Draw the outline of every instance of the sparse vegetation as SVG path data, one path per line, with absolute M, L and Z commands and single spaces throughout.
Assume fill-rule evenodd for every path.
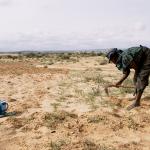
M 47 127 L 49 127 L 53 129 L 56 129 L 57 126 L 62 123 L 68 118 L 66 117 L 77 118 L 77 115 L 75 114 L 63 111 L 59 112 L 58 110 L 57 112 L 49 113 L 46 114 L 43 119 L 44 119 L 44 123 L 45 122 Z
M 131 95 L 126 93 L 133 93 L 132 89 L 114 88 L 110 88 L 110 96 L 107 96 L 104 92 L 104 85 L 114 82 L 120 78 L 119 72 L 115 71 L 111 68 L 111 64 L 107 65 L 104 57 L 94 52 L 84 52 L 72 53 L 65 52 L 57 54 L 53 53 L 37 53 L 28 55 L 19 53 L 17 56 L 0 57 L 0 67 L 1 81 L 0 94 L 2 99 L 5 95 L 5 99 L 9 102 L 9 112 L 22 112 L 15 116 L 1 119 L 0 122 L 0 134 L 3 138 L 0 140 L 2 148 L 7 149 L 11 148 L 16 149 L 29 149 L 72 150 L 80 149 L 87 150 L 117 150 L 115 149 L 129 150 L 138 149 L 136 150 L 149 149 L 149 125 L 150 121 L 149 100 L 149 96 L 147 96 L 150 87 L 148 86 L 142 99 L 142 107 L 137 108 L 129 112 L 125 108 L 131 103 L 127 100 L 131 100 Z M 132 86 L 132 79 L 128 78 L 123 85 Z M 131 70 L 131 77 L 133 74 Z
M 98 123 L 103 122 L 104 123 L 108 122 L 108 120 L 106 116 L 100 115 L 94 115 L 96 116 L 91 116 L 87 118 L 88 123 Z
M 137 130 L 139 126 L 139 124 L 133 119 L 135 118 L 133 118 L 130 116 L 129 116 L 127 121 L 127 125 L 129 129 Z
M 95 144 L 93 141 L 86 139 L 83 144 L 84 146 L 83 150 L 114 150 L 116 149 L 110 146 L 107 146 L 103 144 Z
M 48 148 L 49 146 L 51 150 L 61 150 L 61 147 L 67 144 L 66 142 L 67 141 L 63 139 L 61 140 L 60 140 L 53 142 L 52 140 L 50 144 L 48 144 Z
M 59 103 L 51 103 L 52 107 L 53 105 L 54 111 L 57 111 L 59 106 L 62 104 Z
M 84 75 L 85 82 L 90 82 L 91 81 L 95 83 L 98 83 L 102 85 L 104 84 L 108 84 L 108 81 L 104 80 L 104 79 L 101 74 L 100 74 L 96 72 L 86 72 Z
M 108 60 L 105 58 L 100 59 L 102 60 L 98 60 L 96 61 L 100 64 L 98 65 L 104 65 L 108 64 Z

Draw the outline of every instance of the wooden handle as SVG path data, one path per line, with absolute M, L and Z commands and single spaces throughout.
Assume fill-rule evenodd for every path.
M 130 86 L 120 85 L 117 86 L 113 84 L 111 85 L 109 85 L 104 88 L 115 87 L 129 88 L 136 88 L 134 86 Z
M 133 86 L 129 86 L 119 85 L 117 86 L 113 84 L 111 85 L 105 86 L 104 91 L 105 89 L 105 93 L 106 93 L 108 97 L 109 95 L 108 88 L 111 87 L 116 87 L 129 88 L 136 88 Z

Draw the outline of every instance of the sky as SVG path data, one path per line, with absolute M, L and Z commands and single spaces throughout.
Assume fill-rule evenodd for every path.
M 12 51 L 35 50 L 80 50 L 87 49 L 104 49 L 116 47 L 117 48 L 125 48 L 142 45 L 150 47 L 150 0 L 0 0 L 0 51 Z

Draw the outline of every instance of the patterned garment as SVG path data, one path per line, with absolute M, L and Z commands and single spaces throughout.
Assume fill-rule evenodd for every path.
M 144 90 L 147 85 L 148 87 L 149 82 L 150 68 L 150 49 L 145 47 L 143 47 L 142 52 L 142 57 L 139 64 L 138 63 L 139 67 L 138 70 L 135 71 L 135 79 L 137 90 L 138 91 L 142 91 Z
M 117 61 L 116 67 L 124 72 L 126 72 L 127 69 L 130 69 L 130 65 L 133 60 L 137 66 L 137 70 L 136 68 L 134 76 L 134 81 L 136 88 L 137 92 L 139 91 L 143 91 L 148 84 L 150 72 L 150 49 L 146 47 L 141 46 L 139 47 L 132 47 L 122 52 L 119 57 Z
M 130 48 L 125 50 L 120 54 L 118 59 L 117 62 L 116 67 L 120 70 L 125 71 L 130 65 L 132 61 L 134 61 L 138 62 L 137 57 L 138 56 L 139 58 L 138 54 L 139 56 L 141 49 L 142 51 L 142 47 L 132 47 Z

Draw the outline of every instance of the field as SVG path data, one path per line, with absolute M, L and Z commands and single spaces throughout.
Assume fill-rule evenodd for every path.
M 0 118 L 0 150 L 150 150 L 150 92 L 149 94 L 150 87 L 147 87 L 142 98 L 142 106 L 127 112 L 126 107 L 133 102 L 133 89 L 117 88 L 109 88 L 109 96 L 107 96 L 104 90 L 104 86 L 110 83 L 115 83 L 121 76 L 121 72 L 116 69 L 115 65 L 109 64 L 103 55 L 99 55 L 92 53 L 62 53 L 57 54 L 46 54 L 48 55 L 37 54 L 0 56 L 0 80 L 1 84 L 0 89 L 0 99 L 5 99 L 9 104 L 8 112 L 15 112 L 16 114 L 8 117 Z M 125 85 L 133 85 L 132 81 L 133 71 L 124 84 Z

